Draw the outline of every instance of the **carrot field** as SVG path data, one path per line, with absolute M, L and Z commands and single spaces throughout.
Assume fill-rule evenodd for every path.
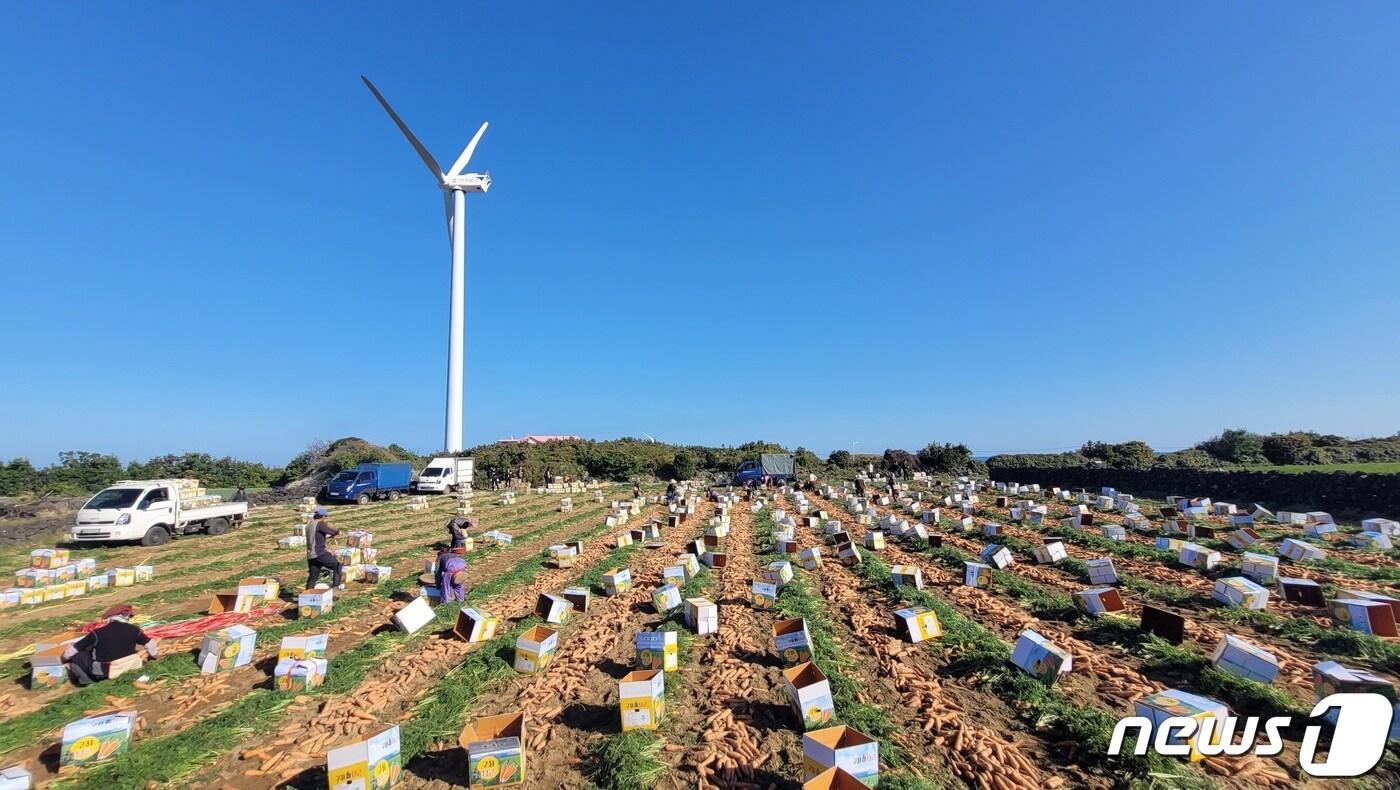
M 1240 575 L 1243 552 L 1225 539 L 1237 528 L 1226 514 L 1169 520 L 1166 502 L 1134 501 L 1146 523 L 1114 537 L 1123 513 L 1088 494 L 996 489 L 992 484 L 929 479 L 904 482 L 893 495 L 856 496 L 850 480 L 750 491 L 684 485 L 670 506 L 653 486 L 635 500 L 630 485 L 564 495 L 523 490 L 512 504 L 479 492 L 466 603 L 430 601 L 428 624 L 411 631 L 394 624 L 422 594 L 419 577 L 458 501 L 442 496 L 420 511 L 392 501 L 331 511 L 337 529 L 373 532 L 378 565 L 393 567 L 387 581 L 349 581 L 327 614 L 303 618 L 296 603 L 306 571 L 303 550 L 277 546 L 301 517 L 294 506 L 255 508 L 243 528 L 219 537 L 193 536 L 159 547 L 73 548 L 103 568 L 154 565 L 153 580 L 10 610 L 0 620 L 0 766 L 23 765 L 38 786 L 70 788 L 213 787 L 242 789 L 332 787 L 331 753 L 396 728 L 396 753 L 370 774 L 399 788 L 511 785 L 545 788 L 798 788 L 826 767 L 811 744 L 840 725 L 876 744 L 878 774 L 865 779 L 887 788 L 1332 787 L 1343 782 L 1309 777 L 1298 762 L 1302 726 L 1288 728 L 1282 753 L 1203 759 L 1106 753 L 1113 725 L 1146 696 L 1174 689 L 1220 701 L 1234 715 L 1307 717 L 1316 698 L 1314 664 L 1330 660 L 1392 679 L 1400 669 L 1400 640 L 1341 626 L 1330 604 L 1349 595 L 1400 596 L 1400 554 L 1352 545 L 1356 524 L 1305 538 L 1302 526 L 1258 520 L 1248 552 L 1276 556 L 1284 539 L 1303 539 L 1327 551 L 1323 559 L 1279 562 L 1279 575 L 1315 581 L 1327 604 L 1289 603 L 1275 589 L 1258 609 L 1218 601 L 1217 582 Z M 204 674 L 195 663 L 205 632 L 161 640 L 161 653 L 137 672 L 91 686 L 29 687 L 33 646 L 75 632 L 115 602 L 133 603 L 144 626 L 202 621 L 212 597 L 254 576 L 279 579 L 280 596 L 240 619 L 257 634 L 251 662 Z M 141 721 L 126 744 L 92 766 L 61 769 L 58 747 L 67 724 L 113 710 L 135 712 Z M 325 682 L 295 691 L 278 690 L 273 675 L 284 638 L 327 635 Z M 1278 665 L 1271 683 L 1218 668 L 1211 653 L 1227 634 L 1267 649 Z M 1070 670 L 1050 682 L 1012 664 L 1014 646 L 1031 630 L 1073 658 Z M 1079 599 L 1105 558 L 1112 561 L 1120 610 L 1093 615 Z M 654 676 L 639 665 L 639 633 L 673 644 L 676 667 Z M 544 633 L 558 640 L 553 657 L 532 673 L 516 669 L 521 640 Z M 1139 628 L 1147 607 L 1183 618 L 1179 644 Z M 1189 567 L 1158 540 L 1186 540 L 1220 554 L 1213 567 Z M 981 562 L 989 543 L 1004 548 L 1011 562 L 991 569 L 980 587 L 967 584 L 967 562 Z M 517 753 L 476 729 L 521 713 Z M 896 611 L 926 609 L 938 632 L 913 642 Z M 1393 787 L 1400 777 L 1392 749 L 1375 772 L 1346 786 Z M 496 618 L 493 629 L 465 639 L 457 620 L 464 609 Z M 621 700 L 620 688 L 644 681 L 660 685 L 642 709 Z M 807 636 L 802 651 L 778 650 L 774 635 L 799 621 Z M 26 568 L 33 545 L 0 550 L 0 559 Z M 1063 546 L 1063 556 L 1044 561 L 1048 536 Z M 697 627 L 707 604 L 713 604 L 716 628 Z M 542 596 L 566 596 L 560 611 L 540 607 Z M 807 787 L 846 787 L 826 772 Z M 508 545 L 483 539 L 493 529 L 511 535 Z M 630 571 L 631 587 L 614 587 L 619 568 Z M 795 707 L 795 686 L 814 694 Z M 674 601 L 657 599 L 670 579 Z

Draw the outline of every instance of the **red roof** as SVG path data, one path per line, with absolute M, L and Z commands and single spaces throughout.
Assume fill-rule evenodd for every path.
M 536 444 L 571 441 L 579 440 L 581 437 L 573 435 L 527 435 L 523 437 L 502 439 L 496 443 L 507 444 Z

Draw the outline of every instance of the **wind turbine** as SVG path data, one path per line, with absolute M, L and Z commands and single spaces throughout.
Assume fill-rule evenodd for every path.
M 450 454 L 463 450 L 463 411 L 465 227 L 466 215 L 465 195 L 469 192 L 487 193 L 491 185 L 490 173 L 464 173 L 466 167 L 489 124 L 484 121 L 448 172 L 443 172 L 439 164 L 414 135 L 371 81 L 362 75 L 362 80 L 415 150 L 444 192 L 444 203 L 452 254 L 447 387 L 444 450 Z

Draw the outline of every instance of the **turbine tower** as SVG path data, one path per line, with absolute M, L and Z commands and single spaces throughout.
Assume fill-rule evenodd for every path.
M 414 135 L 371 81 L 362 75 L 363 81 L 418 154 L 444 192 L 444 203 L 452 254 L 446 407 L 444 449 L 450 454 L 463 450 L 463 394 L 465 279 L 465 232 L 466 212 L 465 195 L 469 192 L 487 193 L 491 184 L 490 173 L 463 173 L 489 124 L 484 121 L 450 170 L 444 173 L 438 163 Z

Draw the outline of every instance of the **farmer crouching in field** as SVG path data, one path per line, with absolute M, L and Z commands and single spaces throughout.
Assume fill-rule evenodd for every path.
M 67 664 L 69 674 L 77 686 L 84 686 L 140 667 L 142 662 L 137 650 L 143 646 L 146 653 L 153 658 L 158 656 L 157 641 L 129 622 L 134 612 L 132 605 L 122 604 L 107 609 L 103 614 L 104 624 L 71 644 L 63 651 L 62 658 Z
M 443 602 L 456 601 L 465 602 L 467 575 L 466 571 L 467 565 L 460 549 L 445 549 L 439 555 L 437 561 L 436 582 Z
M 330 526 L 326 520 L 328 513 L 324 508 L 318 508 L 314 513 L 314 519 L 307 536 L 307 553 L 308 575 L 306 589 L 313 589 L 319 581 L 322 572 L 329 571 L 332 575 L 332 586 L 340 590 L 344 590 L 342 579 L 342 566 L 336 557 L 326 549 L 326 538 L 338 536 L 338 531 Z
M 455 517 L 446 524 L 450 539 L 450 548 L 455 549 L 464 548 L 467 537 L 467 531 L 475 529 L 476 525 L 475 520 L 465 517 Z

